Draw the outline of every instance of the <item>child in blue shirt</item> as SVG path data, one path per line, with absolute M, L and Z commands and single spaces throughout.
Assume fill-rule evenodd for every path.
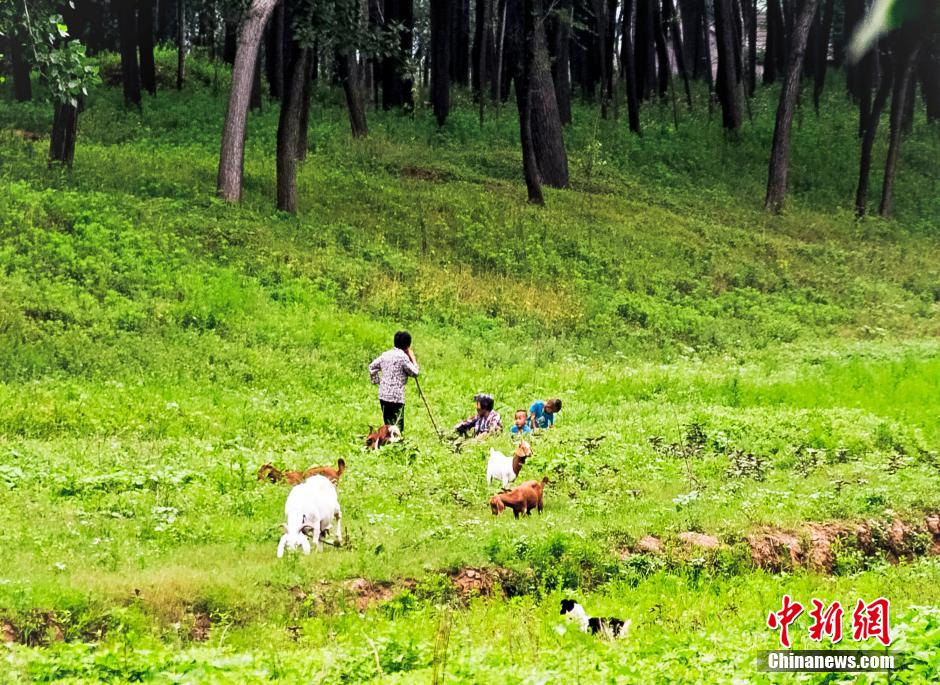
M 554 427 L 555 414 L 561 411 L 562 404 L 561 400 L 557 398 L 553 398 L 546 401 L 540 400 L 533 402 L 529 410 L 529 422 L 532 430 L 539 429 L 546 429 Z
M 514 424 L 510 430 L 512 435 L 521 436 L 531 433 L 531 429 L 527 422 L 527 412 L 523 409 L 519 409 L 515 411 Z

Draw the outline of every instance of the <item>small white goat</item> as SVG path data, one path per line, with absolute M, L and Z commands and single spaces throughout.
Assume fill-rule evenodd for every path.
M 532 453 L 528 441 L 521 441 L 516 448 L 514 454 L 511 458 L 496 450 L 491 448 L 486 477 L 488 486 L 494 480 L 501 480 L 503 488 L 507 488 L 509 483 L 515 479 L 526 460 Z
M 285 548 L 293 550 L 300 546 L 307 555 L 312 550 L 305 531 L 310 530 L 318 550 L 322 552 L 322 538 L 330 529 L 335 518 L 335 544 L 342 544 L 341 520 L 342 516 L 335 486 L 326 476 L 315 475 L 292 488 L 288 495 L 285 506 L 287 522 L 277 549 L 277 558 L 283 557 Z

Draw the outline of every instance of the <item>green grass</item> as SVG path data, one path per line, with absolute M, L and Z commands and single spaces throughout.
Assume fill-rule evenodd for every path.
M 14 130 L 47 131 L 47 105 L 0 103 L 0 541 L 0 616 L 38 647 L 17 645 L 6 655 L 15 680 L 198 682 L 431 682 L 443 668 L 449 682 L 705 682 L 774 679 L 755 670 L 754 658 L 777 639 L 763 622 L 787 592 L 801 601 L 890 597 L 900 649 L 916 656 L 897 682 L 935 681 L 940 569 L 934 557 L 893 565 L 846 549 L 831 577 L 803 571 L 774 575 L 753 568 L 741 538 L 762 525 L 797 527 L 806 522 L 916 519 L 940 507 L 935 483 L 940 472 L 940 253 L 936 131 L 919 120 L 901 150 L 894 219 L 854 221 L 851 211 L 857 150 L 854 115 L 835 78 L 818 119 L 807 107 L 796 124 L 788 212 L 770 217 L 759 209 L 776 92 L 762 89 L 738 142 L 726 142 L 702 98 L 674 131 L 669 110 L 646 106 L 642 139 L 580 104 L 567 139 L 574 188 L 547 192 L 547 208 L 526 207 L 512 106 L 490 116 L 481 131 L 463 95 L 442 132 L 423 108 L 412 117 L 370 111 L 370 138 L 352 142 L 337 93 L 317 92 L 296 218 L 273 212 L 276 105 L 250 117 L 243 204 L 234 208 L 212 198 L 226 75 L 196 61 L 198 87 L 145 100 L 143 114 L 123 111 L 118 90 L 96 90 L 82 116 L 74 169 L 47 169 L 44 143 L 27 143 Z M 474 392 L 493 392 L 504 418 L 536 397 L 559 395 L 565 402 L 557 431 L 536 437 L 524 477 L 551 476 L 543 518 L 490 517 L 483 480 L 486 447 L 440 445 L 411 385 L 406 443 L 372 454 L 361 449 L 363 432 L 381 416 L 364 368 L 402 325 L 413 331 L 427 397 L 444 427 L 469 414 Z M 286 489 L 257 483 L 253 472 L 267 460 L 295 468 L 341 458 L 350 466 L 340 488 L 349 539 L 345 548 L 275 561 Z M 631 637 L 616 647 L 558 628 L 557 600 L 572 593 L 592 610 L 632 618 Z M 456 597 L 449 576 L 463 567 L 503 567 L 506 597 Z M 343 584 L 354 577 L 394 583 L 389 595 L 362 612 Z M 675 537 L 688 529 L 714 534 L 729 545 L 719 552 L 688 554 Z M 647 533 L 664 539 L 669 556 L 620 554 Z M 687 461 L 662 447 L 702 431 L 701 450 Z M 759 473 L 734 472 L 736 448 L 760 457 Z M 207 642 L 194 641 L 189 628 L 202 615 L 213 621 Z

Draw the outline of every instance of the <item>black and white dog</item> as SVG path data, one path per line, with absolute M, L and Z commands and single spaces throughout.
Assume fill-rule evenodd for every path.
M 571 619 L 577 621 L 581 629 L 585 633 L 589 632 L 594 635 L 599 633 L 610 638 L 620 638 L 625 636 L 632 622 L 613 617 L 590 617 L 580 604 L 571 599 L 562 599 L 560 615 L 566 615 Z

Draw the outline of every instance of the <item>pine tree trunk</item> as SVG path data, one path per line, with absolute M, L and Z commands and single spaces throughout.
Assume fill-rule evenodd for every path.
M 277 136 L 277 208 L 281 211 L 296 213 L 297 207 L 296 173 L 297 163 L 297 155 L 302 109 L 302 100 L 305 89 L 305 82 L 308 76 L 309 48 L 297 48 L 291 61 L 288 78 L 280 112 Z
M 826 0 L 820 27 L 820 32 L 817 36 L 817 45 L 816 49 L 817 59 L 815 66 L 813 99 L 815 111 L 819 113 L 820 98 L 824 88 L 826 75 L 828 67 L 828 58 L 830 38 L 834 11 L 834 0 Z
M 337 50 L 335 55 L 337 76 L 343 88 L 347 106 L 352 135 L 355 138 L 367 137 L 368 131 L 365 110 L 355 57 L 353 53 L 343 53 Z
M 897 43 L 897 49 L 900 54 L 895 59 L 895 73 L 889 124 L 889 145 L 887 154 L 879 213 L 883 218 L 891 215 L 893 199 L 893 188 L 902 133 L 904 112 L 909 93 L 914 81 L 913 77 L 919 46 L 913 35 L 902 28 Z
M 10 51 L 14 91 L 14 99 L 20 103 L 32 100 L 31 67 L 28 60 L 24 42 L 17 31 L 11 31 L 8 35 L 8 43 Z
M 256 60 L 254 76 L 253 76 L 249 107 L 251 111 L 261 110 L 263 105 L 262 92 L 261 59 Z
M 246 12 L 239 36 L 233 70 L 229 103 L 223 130 L 217 185 L 218 195 L 230 202 L 236 202 L 240 200 L 243 169 L 245 133 L 248 108 L 255 78 L 259 46 L 265 26 L 277 0 L 252 0 L 252 4 Z
M 154 0 L 138 0 L 137 33 L 137 41 L 140 58 L 140 79 L 142 87 L 152 95 L 156 95 L 156 75 L 154 55 Z
M 176 84 L 177 90 L 182 90 L 185 77 L 185 58 L 186 54 L 185 37 L 186 32 L 185 13 L 185 0 L 176 0 L 177 8 L 177 69 Z M 167 2 L 165 0 L 160 1 Z
M 678 0 L 678 8 L 681 16 L 682 36 L 685 49 L 685 69 L 695 79 L 704 77 L 705 71 L 708 67 L 705 60 L 704 40 L 702 16 L 704 4 L 701 0 Z
M 439 127 L 444 125 L 449 114 L 450 102 L 450 80 L 451 74 L 450 63 L 452 52 L 450 43 L 452 31 L 452 3 L 448 0 L 430 0 L 429 10 L 431 51 L 431 98 L 433 110 Z
M 287 26 L 285 0 L 279 0 L 274 10 L 266 33 L 265 46 L 265 68 L 269 89 L 269 94 L 272 99 L 281 100 L 285 86 L 286 55 L 288 51 L 287 36 Z
M 655 41 L 652 5 L 654 0 L 636 0 L 635 42 L 634 47 L 637 94 L 640 101 L 649 99 L 653 87 L 656 81 Z
M 707 0 L 701 0 L 703 8 L 701 15 L 703 39 L 702 45 L 704 53 L 705 71 L 705 79 L 709 86 L 710 92 L 714 92 L 715 88 L 713 72 L 713 60 L 711 46 L 711 35 L 707 9 Z M 711 97 L 709 100 L 709 113 L 711 113 Z
M 318 41 L 315 41 L 313 47 L 310 51 L 307 77 L 304 83 L 304 90 L 302 97 L 300 128 L 298 139 L 297 154 L 298 161 L 302 161 L 306 159 L 308 144 L 309 118 L 311 93 L 313 84 L 317 73 L 318 65 Z
M 767 12 L 766 35 L 763 77 L 763 84 L 769 84 L 775 82 L 778 74 L 778 66 L 781 61 L 781 55 L 785 49 L 784 30 L 784 23 L 780 0 L 767 0 Z
M 545 33 L 545 19 L 543 0 L 530 0 L 537 14 L 533 21 L 531 32 L 526 31 L 526 46 L 531 42 L 531 54 L 525 58 L 529 68 L 527 76 L 528 103 L 530 118 L 530 128 L 541 181 L 546 184 L 558 188 L 569 187 L 568 165 L 561 122 L 551 74 L 551 68 Z
M 758 21 L 757 0 L 742 0 L 747 8 L 748 18 L 747 28 L 748 34 L 748 58 L 747 81 L 747 93 L 748 97 L 753 97 L 756 90 L 757 45 L 757 27 Z
M 735 132 L 739 130 L 741 123 L 741 112 L 737 94 L 738 90 L 736 86 L 738 79 L 736 71 L 734 41 L 734 27 L 732 13 L 732 0 L 715 0 L 715 21 L 718 58 L 718 70 L 716 82 L 716 92 L 722 108 L 722 120 L 724 128 L 730 131 Z
M 550 52 L 553 57 L 552 66 L 552 74 L 560 120 L 563 126 L 572 123 L 570 63 L 571 22 L 573 21 L 573 9 L 572 0 L 561 0 L 557 8 L 558 16 L 554 18 L 546 25 L 551 27 L 549 35 L 550 47 Z
M 802 0 L 803 4 L 799 13 L 791 43 L 791 53 L 784 85 L 781 91 L 777 112 L 769 166 L 767 192 L 765 200 L 765 209 L 778 213 L 783 207 L 786 191 L 792 121 L 795 111 L 803 65 L 811 25 L 816 12 L 817 0 Z
M 116 8 L 119 31 L 122 73 L 122 83 L 125 106 L 141 107 L 141 81 L 137 50 L 137 23 L 135 7 L 136 3 L 131 0 L 124 2 L 118 2 Z
M 451 51 L 450 56 L 450 80 L 460 86 L 467 86 L 469 82 L 470 62 L 470 13 L 469 0 L 450 0 L 450 6 L 451 34 L 449 42 Z
M 692 112 L 692 98 L 688 74 L 686 70 L 686 61 L 684 55 L 684 48 L 680 34 L 680 24 L 673 4 L 673 0 L 662 0 L 663 22 L 666 29 L 671 40 L 676 61 L 677 69 L 683 82 L 686 98 L 688 110 Z
M 634 62 L 634 53 L 631 27 L 633 22 L 633 15 L 635 8 L 636 0 L 624 0 L 624 6 L 622 18 L 622 58 L 623 62 L 622 67 L 626 83 L 629 130 L 641 136 L 639 114 L 639 103 L 636 80 L 637 71 Z
M 71 105 L 56 102 L 53 125 L 50 143 L 49 160 L 50 164 L 59 163 L 70 168 L 73 162 L 79 112 L 78 108 Z
M 650 0 L 650 9 L 653 19 L 653 30 L 658 69 L 657 74 L 658 93 L 660 97 L 665 97 L 668 91 L 670 81 L 671 69 L 669 60 L 665 34 L 660 9 L 660 5 L 658 0 Z
M 406 60 L 411 57 L 413 46 L 414 18 L 412 0 L 385 0 L 384 15 L 386 26 L 397 22 L 405 27 L 399 37 L 399 54 L 385 58 L 382 68 L 383 77 L 382 98 L 383 109 L 387 110 L 401 107 L 412 110 L 414 104 L 412 92 L 413 85 L 410 74 L 405 73 Z
M 887 60 L 883 58 L 881 62 L 881 82 L 863 125 L 863 134 L 861 146 L 859 179 L 857 187 L 855 202 L 856 215 L 860 217 L 865 216 L 873 146 L 881 116 L 891 90 L 893 79 L 893 71 L 890 64 L 886 64 Z
M 491 23 L 491 0 L 478 0 L 478 4 L 483 4 L 483 14 L 481 21 L 480 41 L 476 64 L 477 82 L 477 92 L 479 111 L 479 122 L 482 129 L 484 122 L 486 99 L 485 95 L 486 89 L 486 83 L 487 65 L 489 57 L 490 32 L 489 28 Z
M 600 99 L 601 107 L 600 111 L 602 119 L 607 119 L 610 96 L 608 89 L 608 78 L 606 54 L 609 48 L 607 41 L 607 0 L 592 0 L 592 7 L 595 21 L 594 26 L 599 59 L 601 88 Z
M 519 2 L 508 0 L 506 17 L 507 31 L 511 31 L 512 52 L 519 58 L 515 61 L 514 76 L 517 105 L 519 116 L 524 178 L 527 186 L 528 201 L 533 204 L 544 205 L 540 175 L 535 156 L 534 141 L 531 124 L 530 82 L 529 76 L 537 59 L 535 45 L 535 0 L 523 0 Z M 520 9 L 523 16 L 518 16 Z
M 927 121 L 932 122 L 940 121 L 940 34 L 935 34 L 928 43 L 923 46 L 920 55 L 918 72 L 921 86 L 921 90 L 925 104 Z

